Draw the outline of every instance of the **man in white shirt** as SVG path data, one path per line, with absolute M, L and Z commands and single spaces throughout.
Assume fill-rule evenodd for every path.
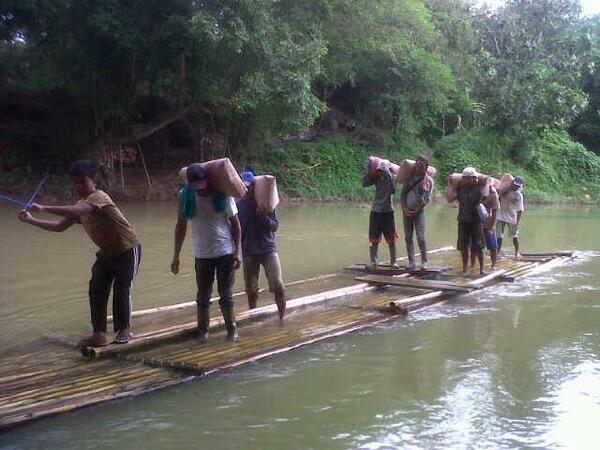
M 516 176 L 510 188 L 507 192 L 500 193 L 500 209 L 498 210 L 497 217 L 496 231 L 499 255 L 502 245 L 504 231 L 507 227 L 513 240 L 516 258 L 520 257 L 518 233 L 520 223 L 524 209 L 524 204 L 522 190 L 524 184 L 524 180 L 521 176 Z
M 197 286 L 197 304 L 198 335 L 201 341 L 208 340 L 210 298 L 216 271 L 220 308 L 226 325 L 228 340 L 239 340 L 235 319 L 232 291 L 234 280 L 234 271 L 241 266 L 241 230 L 234 199 L 211 189 L 204 167 L 199 162 L 187 166 L 186 175 L 188 183 L 180 192 L 180 204 L 175 231 L 175 243 L 171 271 L 176 275 L 179 271 L 179 256 L 186 235 L 188 218 L 191 222 Z

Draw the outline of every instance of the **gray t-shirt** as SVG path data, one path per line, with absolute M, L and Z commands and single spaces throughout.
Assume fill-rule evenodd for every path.
M 380 172 L 382 175 L 376 179 L 369 177 L 368 171 L 363 172 L 362 183 L 365 188 L 366 186 L 375 185 L 375 195 L 372 204 L 371 211 L 379 213 L 393 211 L 393 195 L 395 192 L 395 186 L 394 175 L 389 170 Z
M 517 220 L 517 212 L 525 210 L 524 209 L 523 193 L 519 190 L 512 190 L 500 195 L 500 208 L 497 213 L 497 220 L 512 224 L 516 224 Z
M 213 194 L 206 196 L 195 195 L 196 203 L 196 211 L 195 216 L 191 219 L 194 254 L 195 258 L 215 258 L 234 253 L 234 245 L 231 227 L 230 228 L 229 218 L 234 217 L 238 212 L 234 199 L 228 195 L 226 198 L 226 207 L 224 212 L 216 213 L 213 203 Z
M 407 208 L 413 210 L 429 203 L 430 202 L 433 189 L 433 179 L 426 175 L 416 175 L 405 181 L 403 187 L 401 194 L 402 201 Z M 424 189 L 426 185 L 428 189 Z

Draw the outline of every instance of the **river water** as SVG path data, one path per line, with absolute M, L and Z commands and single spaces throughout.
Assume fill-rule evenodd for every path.
M 598 448 L 595 426 L 600 422 L 600 267 L 599 208 L 530 207 L 525 213 L 521 236 L 523 251 L 578 250 L 578 258 L 564 266 L 467 297 L 460 301 L 427 309 L 384 326 L 333 339 L 242 367 L 236 370 L 127 400 L 109 403 L 38 421 L 0 434 L 0 449 L 154 449 L 311 448 L 322 449 L 455 448 Z M 35 343 L 46 333 L 84 334 L 90 329 L 86 290 L 94 249 L 79 226 L 60 234 L 47 233 L 16 221 L 16 209 L 0 204 L 0 355 Z M 286 282 L 338 271 L 342 265 L 366 260 L 368 207 L 336 205 L 292 205 L 281 208 L 278 238 Z M 143 244 L 143 263 L 135 287 L 135 309 L 192 300 L 195 291 L 190 242 L 184 247 L 181 273 L 176 277 L 169 273 L 175 206 L 168 203 L 124 204 L 122 208 L 137 228 Z M 435 205 L 427 213 L 429 248 L 455 244 L 455 209 Z

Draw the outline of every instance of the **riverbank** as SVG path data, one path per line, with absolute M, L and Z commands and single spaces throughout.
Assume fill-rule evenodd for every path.
M 276 145 L 266 150 L 246 152 L 244 164 L 235 162 L 239 169 L 249 164 L 257 173 L 275 174 L 282 199 L 286 201 L 350 202 L 369 202 L 374 188 L 363 188 L 360 178 L 365 160 L 369 155 L 376 154 L 397 162 L 424 153 L 430 155 L 432 163 L 438 170 L 434 202 L 445 202 L 446 178 L 448 174 L 459 171 L 467 165 L 473 166 L 483 173 L 499 177 L 506 172 L 522 176 L 526 179 L 525 192 L 528 203 L 577 205 L 598 203 L 600 199 L 600 158 L 570 138 L 566 133 L 547 131 L 535 140 L 525 141 L 510 136 L 498 136 L 483 132 L 457 132 L 438 141 L 432 148 L 419 141 L 397 143 L 385 135 L 371 132 L 335 135 L 306 142 L 298 142 Z M 178 176 L 180 165 L 168 169 L 150 170 L 150 183 L 142 169 L 134 164 L 125 167 L 123 182 L 119 173 L 114 173 L 110 185 L 105 187 L 116 201 L 163 201 L 174 200 L 180 183 Z M 14 170 L 0 175 L 0 193 L 24 199 L 38 182 L 38 174 L 29 174 L 22 170 Z M 65 174 L 52 174 L 39 199 L 45 202 L 72 201 L 69 177 Z

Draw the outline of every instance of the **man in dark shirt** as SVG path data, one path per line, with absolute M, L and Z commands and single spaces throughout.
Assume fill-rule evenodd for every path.
M 248 299 L 248 304 L 250 309 L 256 308 L 259 294 L 259 278 L 260 266 L 263 266 L 268 280 L 269 290 L 274 295 L 280 319 L 284 317 L 286 305 L 281 266 L 277 251 L 277 247 L 274 233 L 278 227 L 278 220 L 275 210 L 270 212 L 259 210 L 255 199 L 254 182 L 254 174 L 249 170 L 245 170 L 240 176 L 248 188 L 247 194 L 241 199 L 237 201 L 238 215 L 241 227 L 242 237 L 242 247 L 245 287 Z
M 481 192 L 481 187 L 479 183 L 479 175 L 473 167 L 466 167 L 462 173 L 462 180 L 458 183 L 457 195 L 459 206 L 458 219 L 458 233 L 457 248 L 461 253 L 463 266 L 462 271 L 463 275 L 467 273 L 469 257 L 469 248 L 478 257 L 480 269 L 480 274 L 484 274 L 483 267 L 483 256 L 480 250 L 484 244 L 483 229 L 482 222 L 475 209 L 482 199 Z
M 415 258 L 413 238 L 413 229 L 416 233 L 417 241 L 421 254 L 422 269 L 426 269 L 428 265 L 427 250 L 425 238 L 425 219 L 424 208 L 430 201 L 433 188 L 433 179 L 427 175 L 427 169 L 429 165 L 429 161 L 426 155 L 420 155 L 416 160 L 411 176 L 404 182 L 400 200 L 403 213 L 403 225 L 408 258 L 408 269 L 415 269 Z

